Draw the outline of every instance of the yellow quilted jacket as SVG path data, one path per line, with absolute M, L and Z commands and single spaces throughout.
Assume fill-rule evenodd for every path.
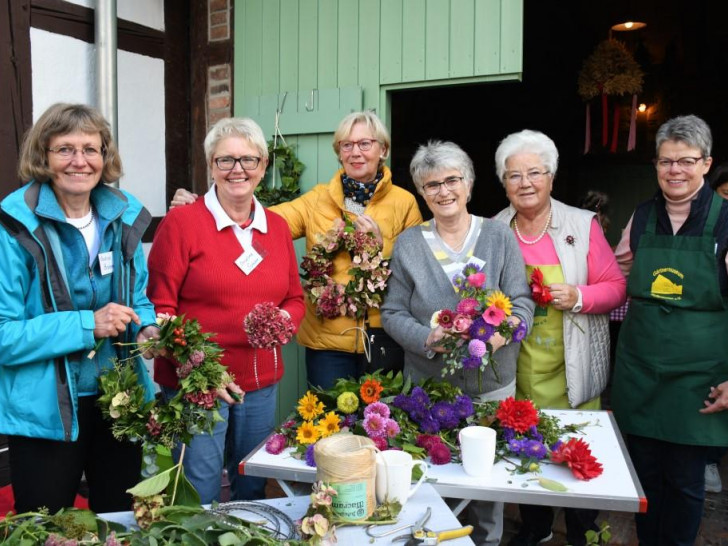
M 331 228 L 335 219 L 341 218 L 344 210 L 344 198 L 341 177 L 343 170 L 339 170 L 327 184 L 320 184 L 295 200 L 274 206 L 269 209 L 284 217 L 289 226 L 294 240 L 305 235 L 307 252 L 318 240 L 318 236 Z M 392 184 L 390 169 L 384 166 L 384 175 L 365 211 L 379 226 L 383 239 L 383 254 L 387 257 L 391 256 L 395 239 L 402 231 L 423 221 L 414 196 L 409 192 Z M 312 349 L 335 350 L 349 352 L 363 352 L 361 338 L 352 327 L 363 325 L 348 317 L 325 319 L 316 316 L 314 307 L 306 300 L 306 314 L 297 334 L 298 343 Z M 335 258 L 333 280 L 345 284 L 349 281 L 350 256 L 342 250 Z M 379 312 L 375 309 L 369 311 L 369 322 L 372 327 L 381 326 Z

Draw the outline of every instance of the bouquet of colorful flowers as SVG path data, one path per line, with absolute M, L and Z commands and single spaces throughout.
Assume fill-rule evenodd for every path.
M 171 448 L 179 442 L 189 443 L 193 435 L 206 431 L 211 432 L 215 422 L 219 421 L 217 390 L 231 382 L 232 378 L 221 363 L 222 349 L 209 339 L 214 335 L 202 331 L 199 323 L 195 320 L 185 320 L 184 316 L 174 316 L 159 314 L 157 320 L 160 329 L 158 338 L 132 344 L 134 348 L 128 361 L 117 362 L 113 368 L 101 374 L 99 378 L 100 392 L 98 403 L 104 417 L 111 421 L 111 431 L 116 438 L 143 442 L 145 457 L 145 474 L 152 475 L 156 473 L 156 444 Z M 145 392 L 130 362 L 150 350 L 161 352 L 174 360 L 177 366 L 176 371 L 179 381 L 179 389 L 176 395 L 166 403 L 145 400 Z
M 508 296 L 498 290 L 485 289 L 486 275 L 478 265 L 470 263 L 462 271 L 453 278 L 453 284 L 460 298 L 456 309 L 443 309 L 434 313 L 430 324 L 432 328 L 441 327 L 446 334 L 439 343 L 447 351 L 443 356 L 444 365 L 442 371 L 443 377 L 462 369 L 478 369 L 478 385 L 482 390 L 482 374 L 490 363 L 496 372 L 492 343 L 493 335 L 498 334 L 505 338 L 506 343 L 510 341 L 519 342 L 526 336 L 526 325 L 512 317 L 512 304 Z
M 286 344 L 292 339 L 294 332 L 293 322 L 288 314 L 283 312 L 271 302 L 263 302 L 255 305 L 244 319 L 244 329 L 248 336 L 250 345 L 255 348 L 272 349 L 280 345 Z
M 378 308 L 382 302 L 388 279 L 391 273 L 383 256 L 381 244 L 373 234 L 356 230 L 351 220 L 345 218 L 336 220 L 332 228 L 322 236 L 320 242 L 314 245 L 302 260 L 303 280 L 302 286 L 310 302 L 315 306 L 317 315 L 326 318 L 334 318 L 345 316 L 358 319 L 363 317 L 367 308 Z M 351 278 L 346 285 L 334 281 L 332 277 L 333 271 L 333 261 L 336 255 L 344 250 L 351 255 L 351 266 L 348 272 Z
M 581 439 L 570 438 L 565 441 L 561 439 L 565 433 L 577 431 L 582 425 L 560 426 L 556 418 L 539 412 L 531 400 L 515 400 L 511 397 L 497 404 L 494 415 L 499 432 L 499 439 L 497 449 L 497 457 L 515 465 L 514 471 L 520 473 L 538 471 L 541 462 L 547 460 L 557 464 L 566 464 L 577 479 L 588 480 L 598 476 L 603 472 L 602 466 L 591 453 L 587 443 Z M 512 460 L 514 456 L 519 458 L 519 463 Z

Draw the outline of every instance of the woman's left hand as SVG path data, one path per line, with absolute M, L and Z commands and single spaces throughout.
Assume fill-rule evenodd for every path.
M 155 340 L 159 338 L 159 327 L 153 325 L 149 325 L 138 332 L 136 339 L 136 342 L 141 344 L 147 342 L 148 340 L 155 339 Z M 159 350 L 151 349 L 142 354 L 142 357 L 146 359 L 151 359 L 161 355 Z
M 494 353 L 499 349 L 505 345 L 507 340 L 499 333 L 495 332 L 488 342 L 492 347 Z
M 554 283 L 549 286 L 549 289 L 553 297 L 552 305 L 555 309 L 563 311 L 570 311 L 576 304 L 578 300 L 578 292 L 575 286 L 563 283 Z
M 707 414 L 728 410 L 728 380 L 715 387 L 710 386 L 710 391 L 707 398 L 704 402 L 706 407 L 698 411 Z
M 372 233 L 375 237 L 381 246 L 383 243 L 382 235 L 377 223 L 369 216 L 365 214 L 363 214 L 356 217 L 353 223 L 356 229 L 365 233 Z
M 224 386 L 217 389 L 217 396 L 226 402 L 230 405 L 239 404 L 243 403 L 245 393 L 237 384 L 233 382 L 229 382 Z M 231 396 L 231 393 L 235 393 L 236 397 Z

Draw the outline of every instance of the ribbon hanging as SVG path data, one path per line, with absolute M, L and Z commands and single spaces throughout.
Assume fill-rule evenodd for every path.
M 585 116 L 586 122 L 585 131 L 585 135 L 584 154 L 589 153 L 591 145 L 591 130 L 590 109 L 590 105 L 587 101 L 586 106 L 586 112 Z
M 610 150 L 611 153 L 615 153 L 617 151 L 618 139 L 618 135 L 620 115 L 620 110 L 619 106 L 615 100 L 613 123 L 612 140 Z
M 633 151 L 636 147 L 636 127 L 637 105 L 637 95 L 633 93 L 630 115 L 630 123 L 628 139 L 627 147 L 627 151 Z
M 602 146 L 606 147 L 608 143 L 608 108 L 607 95 L 603 92 L 601 96 L 602 110 Z

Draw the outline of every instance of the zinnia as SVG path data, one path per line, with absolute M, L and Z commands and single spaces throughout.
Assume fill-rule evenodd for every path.
M 344 392 L 337 397 L 337 407 L 341 412 L 346 414 L 350 414 L 354 412 L 358 409 L 359 405 L 359 400 L 357 396 L 352 392 L 346 391 L 348 392 Z
M 368 404 L 378 401 L 383 388 L 377 380 L 373 379 L 369 379 L 363 383 L 360 389 L 360 395 L 363 401 Z

